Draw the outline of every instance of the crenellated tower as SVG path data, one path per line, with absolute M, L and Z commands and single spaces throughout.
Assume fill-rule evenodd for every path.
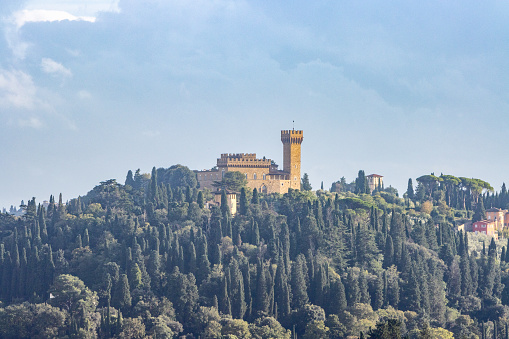
M 283 144 L 283 171 L 289 173 L 290 177 L 290 188 L 300 190 L 301 186 L 301 144 L 303 140 L 303 130 L 281 130 L 281 140 Z

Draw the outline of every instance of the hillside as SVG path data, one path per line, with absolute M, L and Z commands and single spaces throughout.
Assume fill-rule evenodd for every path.
M 0 337 L 5 338 L 311 338 L 398 338 L 508 338 L 509 308 L 509 255 L 507 251 L 507 232 L 501 232 L 497 241 L 490 237 L 457 231 L 459 223 L 485 216 L 484 206 L 507 208 L 509 197 L 504 185 L 497 193 L 483 180 L 429 175 L 418 177 L 415 193 L 410 179 L 407 192 L 401 198 L 393 188 L 378 187 L 371 193 L 364 180 L 333 186 L 338 192 L 289 190 L 287 194 L 264 195 L 241 186 L 238 213 L 232 217 L 223 193 L 221 206 L 210 204 L 212 193 L 197 187 L 196 175 L 185 166 L 177 165 L 153 170 L 151 174 L 128 173 L 125 185 L 110 179 L 100 183 L 85 196 L 67 201 L 51 197 L 47 209 L 32 198 L 25 207 L 26 212 L 21 218 L 0 212 Z

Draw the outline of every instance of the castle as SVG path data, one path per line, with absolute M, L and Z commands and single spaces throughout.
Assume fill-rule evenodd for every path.
M 238 171 L 245 175 L 247 180 L 247 186 L 251 189 L 255 188 L 262 193 L 278 193 L 282 194 L 287 193 L 290 188 L 300 190 L 301 182 L 301 144 L 303 140 L 303 130 L 281 130 L 281 140 L 283 144 L 283 170 L 279 170 L 278 167 L 272 160 L 264 158 L 260 159 L 256 158 L 256 153 L 226 154 L 221 154 L 221 157 L 217 159 L 217 167 L 211 170 L 197 171 L 197 178 L 201 188 L 216 189 L 212 184 L 216 181 L 220 181 L 225 173 L 231 171 Z

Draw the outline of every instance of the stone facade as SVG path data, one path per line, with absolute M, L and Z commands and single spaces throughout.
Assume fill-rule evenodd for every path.
M 383 176 L 376 174 L 371 174 L 367 176 L 366 176 L 369 188 L 372 193 L 377 187 L 382 187 L 383 185 Z
M 283 194 L 287 192 L 289 188 L 300 189 L 301 151 L 301 144 L 303 140 L 303 130 L 283 130 L 281 133 L 281 140 L 283 144 L 283 170 L 279 170 L 272 160 L 264 158 L 260 159 L 256 158 L 256 153 L 226 154 L 221 154 L 221 157 L 217 159 L 217 169 L 197 172 L 197 178 L 201 188 L 207 188 L 215 191 L 213 185 L 214 181 L 220 181 L 224 173 L 231 171 L 238 171 L 244 174 L 247 180 L 247 186 L 251 189 L 255 188 L 261 193 L 278 193 Z

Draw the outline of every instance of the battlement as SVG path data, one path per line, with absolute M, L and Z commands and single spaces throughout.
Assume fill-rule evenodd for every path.
M 224 158 L 233 159 L 256 159 L 256 153 L 238 153 L 234 154 L 230 153 L 223 153 L 225 154 L 221 154 L 221 159 L 226 159 Z
M 271 166 L 271 159 L 256 159 L 256 153 L 240 153 L 236 154 L 224 153 L 226 154 L 221 154 L 221 158 L 217 159 L 217 166 L 220 167 L 262 167 L 266 168 Z
M 282 130 L 281 133 L 281 141 L 284 143 L 292 143 L 301 144 L 303 140 L 303 131 L 301 130 Z

